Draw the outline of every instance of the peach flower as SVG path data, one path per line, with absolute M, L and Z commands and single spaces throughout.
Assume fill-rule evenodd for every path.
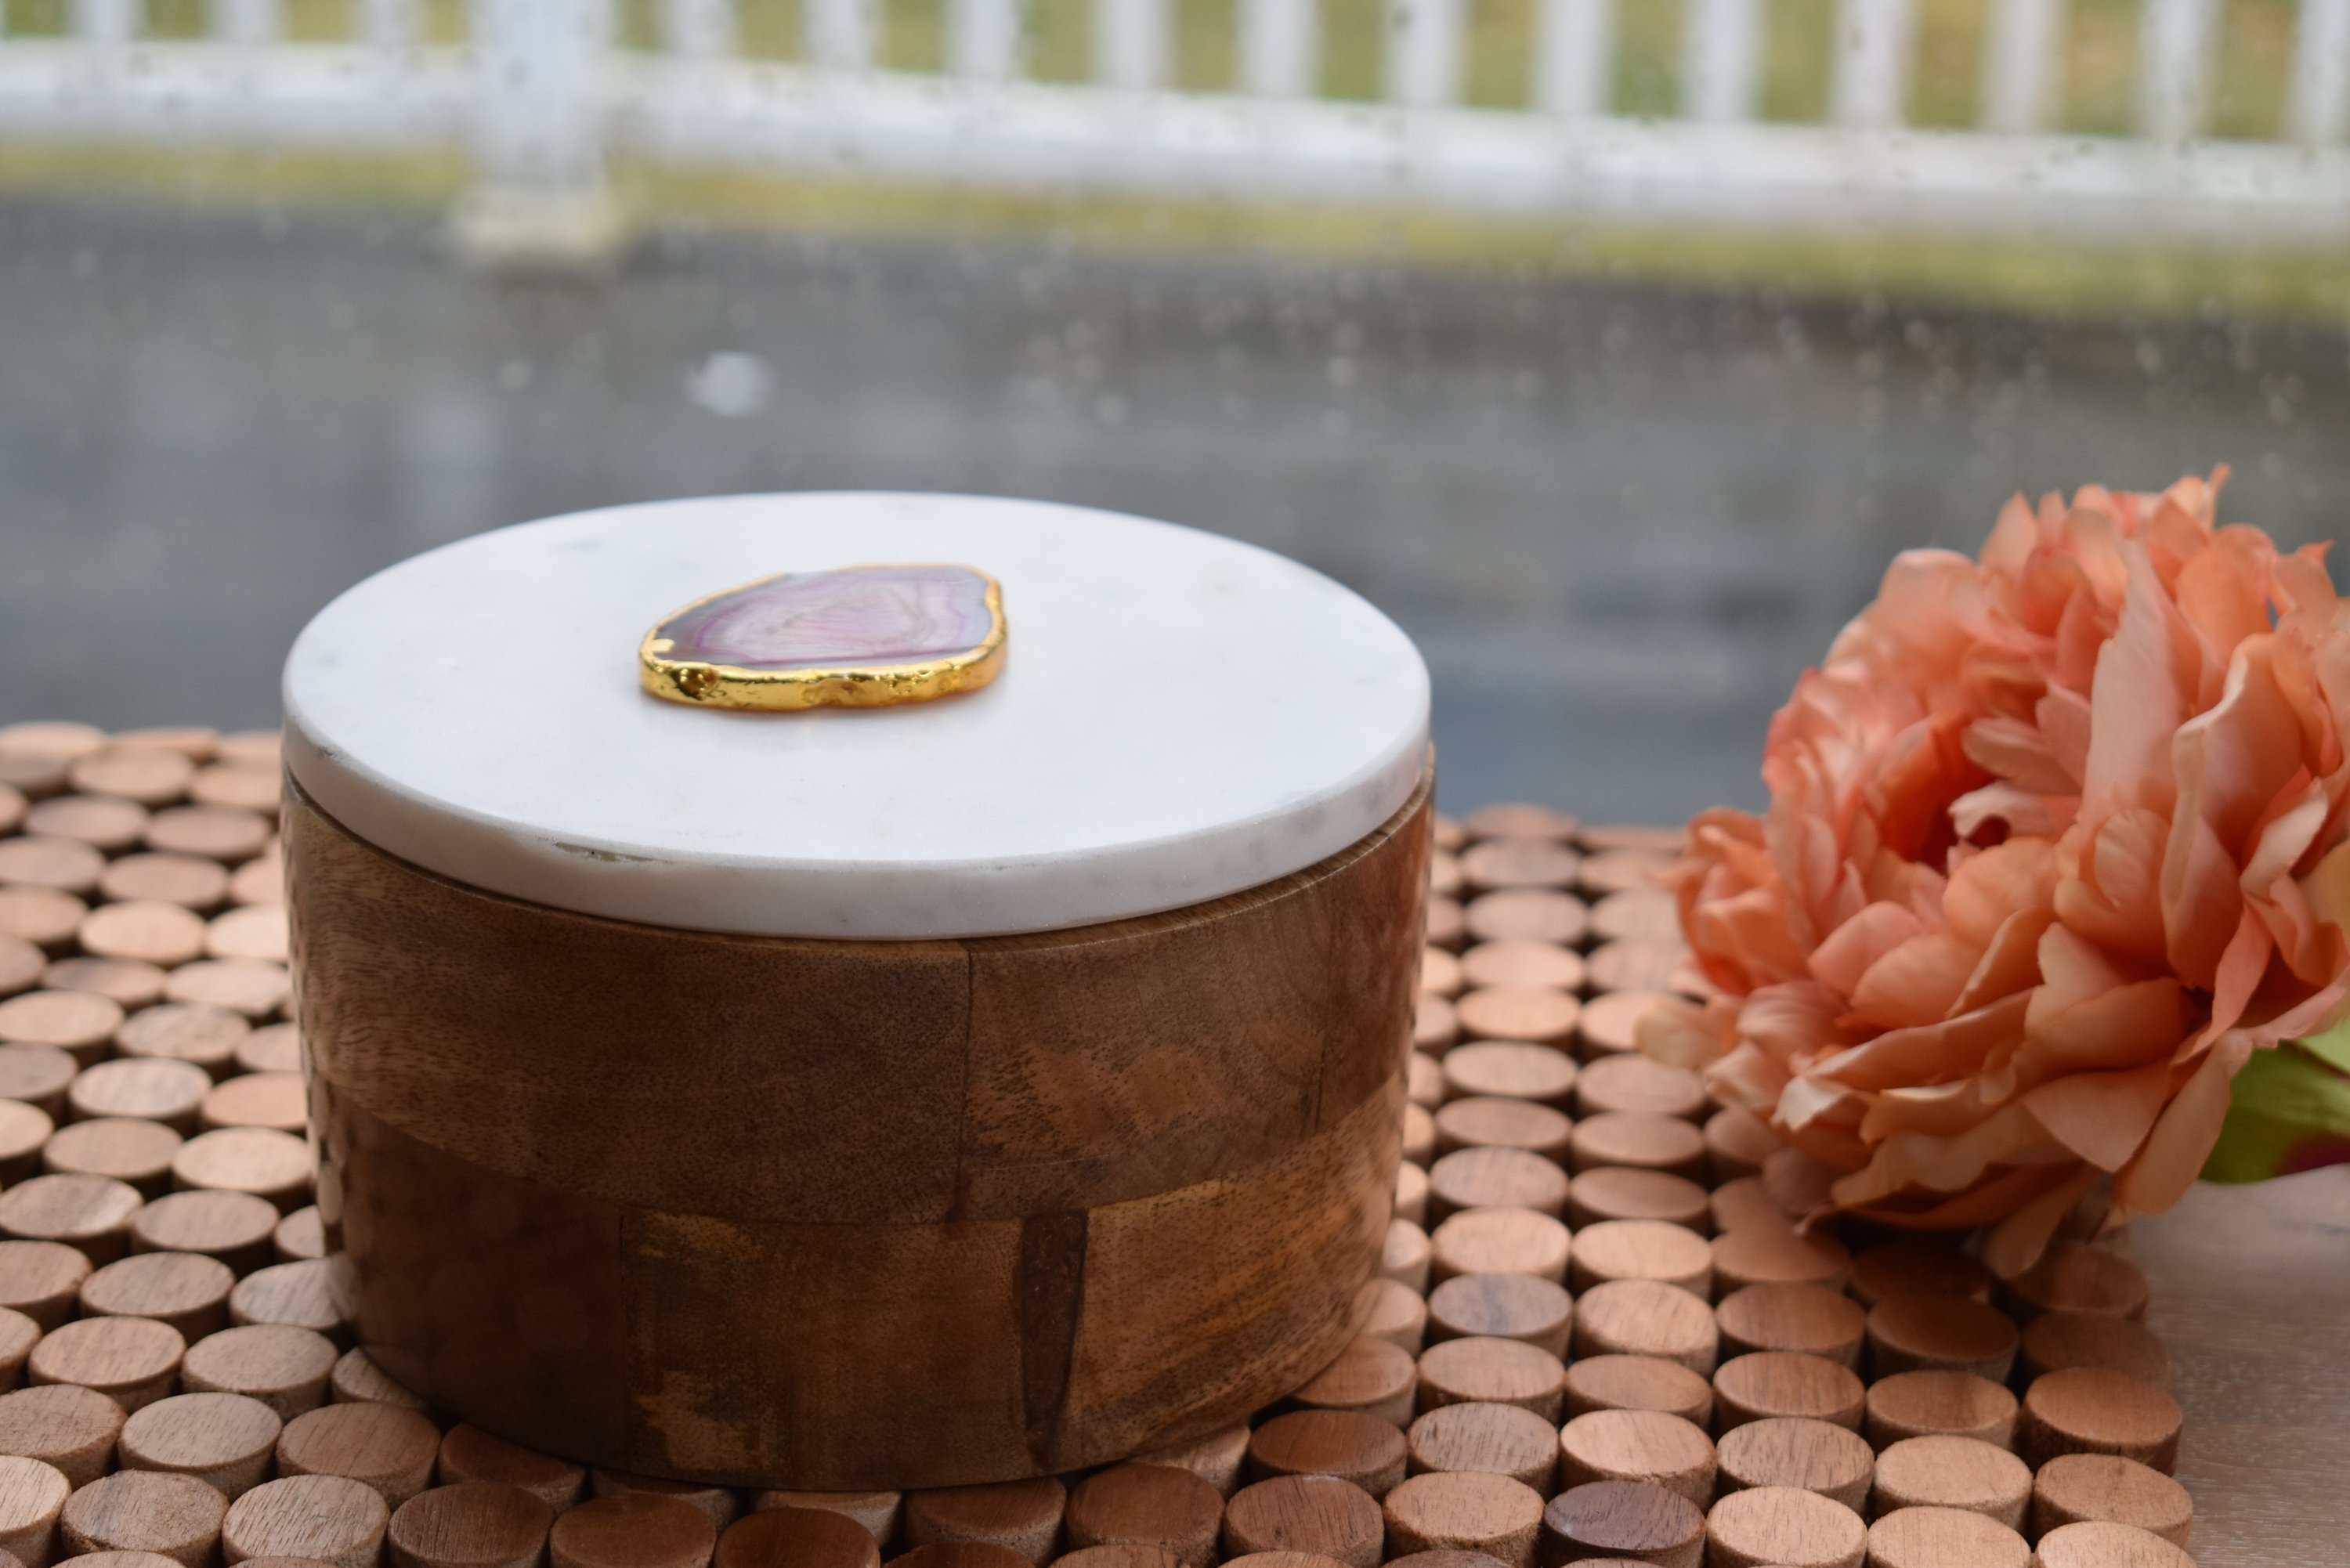
M 1825 1204 L 1902 1226 L 1995 1226 L 1987 1254 L 1996 1268 L 2026 1267 L 2077 1199 L 2110 1174 L 2113 1221 L 2168 1208 L 2187 1189 L 2218 1136 L 2233 1075 L 2251 1052 L 2326 1026 L 2350 999 L 2350 607 L 2335 595 L 2319 545 L 2282 555 L 2257 527 L 2214 524 L 2222 472 L 2152 495 L 2085 488 L 2072 501 L 2009 502 L 1977 561 L 1942 550 L 1908 552 L 1773 721 L 1765 749 L 1768 814 L 1702 813 L 1673 877 L 1684 933 L 1719 999 L 1663 1004 L 1642 1023 L 1644 1050 L 1704 1069 L 1720 1096 L 1754 1111 L 1824 1170 Z

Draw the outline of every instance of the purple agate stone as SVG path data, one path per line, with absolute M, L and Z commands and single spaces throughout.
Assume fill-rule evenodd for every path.
M 987 640 L 997 623 L 987 600 L 990 580 L 972 569 L 949 564 L 864 566 L 777 576 L 726 592 L 685 609 L 656 628 L 653 635 L 671 640 L 666 660 L 707 662 L 759 670 L 885 666 L 928 661 L 972 652 Z

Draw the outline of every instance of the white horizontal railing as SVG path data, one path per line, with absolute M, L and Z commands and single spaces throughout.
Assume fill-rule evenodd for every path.
M 1320 95 L 1330 40 L 1322 0 L 1237 0 L 1232 14 L 1232 88 L 1212 93 L 1175 88 L 1175 0 L 1089 0 L 1090 80 L 1050 85 L 1028 78 L 1023 0 L 939 0 L 943 71 L 887 69 L 880 61 L 879 0 L 803 0 L 796 60 L 745 58 L 736 0 L 651 0 L 652 48 L 620 47 L 614 0 L 468 0 L 463 45 L 425 43 L 421 0 L 356 0 L 351 36 L 337 43 L 291 39 L 285 0 L 211 0 L 208 36 L 170 41 L 147 36 L 140 0 L 68 0 L 69 28 L 55 36 L 0 36 L 0 138 L 255 143 L 281 148 L 470 148 L 484 173 L 479 209 L 509 224 L 583 223 L 614 156 L 1020 188 L 1400 205 L 1514 214 L 1792 224 L 1847 223 L 2331 242 L 2350 237 L 2350 0 L 2302 0 L 2272 140 L 2210 140 L 2221 0 L 2142 0 L 2137 131 L 2126 137 L 2062 133 L 2067 0 L 1989 0 L 1977 128 L 1916 130 L 1908 121 L 1918 0 L 1837 0 L 1822 123 L 1762 122 L 1765 0 L 1685 0 L 1677 118 L 1618 114 L 1617 0 L 1536 0 L 1523 47 L 1527 99 L 1521 109 L 1463 108 L 1474 0 L 1392 0 L 1379 38 L 1381 103 L 1344 102 Z

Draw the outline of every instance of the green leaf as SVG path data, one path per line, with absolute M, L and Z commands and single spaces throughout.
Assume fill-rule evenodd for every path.
M 2255 1052 L 2234 1081 L 2230 1106 L 2218 1141 L 2203 1170 L 2204 1179 L 2225 1182 L 2255 1181 L 2350 1157 L 2350 1030 L 2338 1028 L 2314 1041 L 2289 1043 L 2272 1050 Z

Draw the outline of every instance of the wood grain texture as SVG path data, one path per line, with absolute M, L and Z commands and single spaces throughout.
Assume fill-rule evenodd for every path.
M 356 1338 L 400 1385 L 496 1435 L 576 1460 L 732 1484 L 827 1489 L 950 1485 L 1064 1471 L 1219 1429 L 1298 1385 L 1348 1341 L 1357 1293 L 1375 1269 L 1394 1200 L 1430 822 L 1425 787 L 1378 832 L 1320 865 L 1211 905 L 1078 930 L 967 941 L 862 943 L 756 939 L 630 926 L 496 899 L 408 867 L 356 840 L 294 794 L 287 804 L 292 931 L 329 1239 L 351 1258 Z

